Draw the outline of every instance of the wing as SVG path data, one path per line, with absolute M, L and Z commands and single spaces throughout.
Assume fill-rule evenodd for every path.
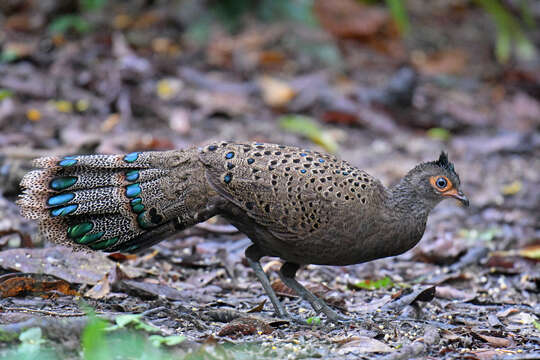
M 364 172 L 333 156 L 289 146 L 257 143 L 245 144 L 234 144 L 223 142 L 208 145 L 200 150 L 199 158 L 207 169 L 207 179 L 220 195 L 245 211 L 247 216 L 282 240 L 307 238 L 326 226 L 337 218 L 350 215 L 350 210 L 362 197 L 361 185 L 365 185 L 365 179 L 371 182 L 371 177 Z

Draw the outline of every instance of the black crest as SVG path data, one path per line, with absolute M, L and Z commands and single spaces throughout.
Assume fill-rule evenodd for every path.
M 450 171 L 451 172 L 455 173 L 454 166 L 448 159 L 447 153 L 446 153 L 443 151 L 442 151 L 438 160 L 434 162 L 434 164 L 439 166 Z

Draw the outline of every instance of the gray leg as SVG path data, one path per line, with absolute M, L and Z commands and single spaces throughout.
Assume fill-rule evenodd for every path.
M 246 249 L 245 254 L 248 263 L 253 270 L 256 276 L 260 282 L 273 305 L 276 313 L 278 317 L 285 318 L 290 318 L 289 314 L 286 311 L 283 306 L 278 299 L 277 296 L 272 288 L 269 280 L 262 268 L 259 261 L 262 255 L 259 249 L 256 245 L 252 245 Z
M 279 272 L 280 277 L 285 284 L 305 300 L 309 302 L 317 314 L 321 312 L 325 314 L 329 320 L 336 322 L 339 321 L 346 321 L 350 319 L 340 316 L 326 304 L 323 300 L 318 298 L 297 281 L 295 278 L 296 271 L 299 269 L 299 265 L 293 263 L 285 262 Z

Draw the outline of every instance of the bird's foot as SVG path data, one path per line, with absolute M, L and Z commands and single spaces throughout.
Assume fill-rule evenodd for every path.
M 329 322 L 336 323 L 340 323 L 345 324 L 354 322 L 354 319 L 343 315 L 339 314 L 332 309 L 321 299 L 317 298 L 317 300 L 311 305 L 317 313 L 321 313 L 325 314 Z

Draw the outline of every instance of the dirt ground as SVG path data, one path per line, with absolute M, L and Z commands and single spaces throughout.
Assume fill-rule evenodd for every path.
M 189 2 L 109 2 L 103 10 L 85 15 L 94 28 L 87 32 L 50 33 L 46 25 L 63 11 L 45 1 L 12 1 L 1 5 L 0 118 L 0 334 L 18 334 L 29 327 L 41 327 L 49 340 L 60 348 L 66 358 L 77 358 L 81 333 L 87 323 L 86 303 L 102 318 L 113 319 L 122 314 L 141 314 L 164 335 L 183 334 L 187 339 L 175 348 L 179 355 L 205 349 L 222 349 L 207 358 L 444 359 L 540 359 L 540 190 L 540 60 L 499 62 L 493 56 L 494 26 L 486 12 L 463 1 L 407 2 L 412 29 L 404 39 L 397 34 L 384 7 L 357 8 L 357 2 L 339 0 L 331 10 L 318 0 L 314 9 L 320 20 L 320 28 L 293 22 L 251 22 L 233 35 L 218 25 L 208 27 L 208 42 L 196 42 L 186 29 Z M 431 213 L 423 240 L 412 250 L 400 256 L 347 267 L 308 266 L 299 271 L 298 280 L 353 321 L 343 324 L 328 323 L 278 280 L 279 259 L 265 258 L 263 264 L 287 310 L 313 322 L 307 326 L 274 318 L 273 309 L 242 255 L 250 240 L 216 217 L 136 255 L 80 253 L 42 243 L 35 224 L 21 217 L 15 204 L 19 181 L 34 157 L 53 154 L 124 153 L 139 150 L 162 150 L 203 144 L 218 139 L 283 143 L 332 152 L 391 185 L 419 162 L 435 160 L 444 149 L 461 177 L 462 188 L 472 203 L 468 209 L 446 200 Z M 363 20 L 336 22 L 331 11 L 342 11 Z M 532 42 L 540 45 L 540 32 L 536 29 L 529 33 Z M 532 17 L 540 19 L 540 9 L 532 7 Z M 2 349 L 14 345 L 14 341 L 3 341 Z

